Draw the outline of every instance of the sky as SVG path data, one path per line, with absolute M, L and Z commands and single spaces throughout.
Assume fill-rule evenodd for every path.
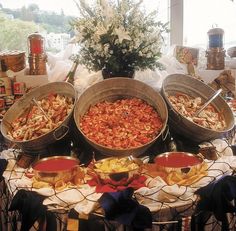
M 75 0 L 0 0 L 0 2 L 3 6 L 4 8 L 8 8 L 15 9 L 20 8 L 23 6 L 27 6 L 30 4 L 34 3 L 38 5 L 41 10 L 53 11 L 54 12 L 60 13 L 62 8 L 66 15 L 76 16 L 78 14 L 78 10 L 74 1 Z
M 213 26 L 217 26 L 223 28 L 225 32 L 225 36 L 224 37 L 226 42 L 231 41 L 236 41 L 236 1 L 228 0 L 184 0 L 184 42 L 188 45 L 207 43 L 207 31 L 213 27 Z M 5 7 L 16 9 L 16 8 L 20 8 L 25 5 L 26 6 L 32 3 L 34 3 L 38 5 L 40 9 L 60 13 L 62 8 L 66 15 L 77 16 L 79 13 L 74 0 L 0 0 L 0 3 Z M 168 0 L 145 0 L 143 1 L 148 11 L 149 10 L 153 10 L 159 6 L 159 15 L 167 21 L 168 8 L 166 4 L 167 4 Z M 161 7 L 157 4 L 162 4 Z
M 61 12 L 61 8 L 67 16 L 68 15 L 74 16 L 78 15 L 78 10 L 75 3 L 76 0 L 0 0 L 0 2 L 3 6 L 5 8 L 10 8 L 15 9 L 20 8 L 25 5 L 26 6 L 33 3 L 37 4 L 41 10 L 53 11 L 59 13 Z M 157 6 L 159 1 L 162 1 L 160 0 L 144 0 L 145 5 L 148 9 L 152 10 Z
M 213 27 L 221 27 L 224 31 L 224 39 L 225 43 L 232 41 L 236 41 L 236 1 L 232 2 L 231 0 L 185 0 L 184 11 L 185 11 L 184 18 L 184 40 L 189 40 L 185 42 L 190 44 L 199 43 L 208 43 L 208 37 L 207 32 Z M 201 36 L 201 42 L 199 39 Z

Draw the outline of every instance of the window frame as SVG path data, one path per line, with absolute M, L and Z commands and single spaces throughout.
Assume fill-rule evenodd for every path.
M 170 45 L 175 45 L 175 44 L 179 45 L 183 45 L 183 32 L 184 8 L 184 0 L 170 0 Z

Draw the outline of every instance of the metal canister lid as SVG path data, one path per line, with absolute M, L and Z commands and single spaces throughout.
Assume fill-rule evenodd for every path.
M 28 39 L 34 39 L 43 40 L 44 39 L 42 35 L 40 33 L 36 32 L 31 34 L 28 36 Z
M 220 28 L 213 28 L 211 29 L 207 32 L 209 36 L 210 35 L 223 35 L 224 34 L 224 30 Z

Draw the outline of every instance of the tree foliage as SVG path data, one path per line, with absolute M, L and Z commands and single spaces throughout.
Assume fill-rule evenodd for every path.
M 27 51 L 27 39 L 28 35 L 37 31 L 42 32 L 43 28 L 32 22 L 23 21 L 18 19 L 15 20 L 9 19 L 2 13 L 0 13 L 0 50 L 20 50 Z
M 67 32 L 68 33 L 70 29 L 69 23 L 72 19 L 72 17 L 70 16 L 66 16 L 62 9 L 60 14 L 58 14 L 54 12 L 49 12 L 40 10 L 37 4 L 31 4 L 27 7 L 23 6 L 22 8 L 18 9 L 14 9 L 2 8 L 2 11 L 7 14 L 14 15 L 12 16 L 16 19 L 21 19 L 19 20 L 34 22 L 42 25 L 46 29 L 50 28 L 50 31 L 47 32 L 63 33 Z
M 71 28 L 69 22 L 73 18 L 70 16 L 65 16 L 62 9 L 59 15 L 54 12 L 41 11 L 37 4 L 31 4 L 27 7 L 23 6 L 22 8 L 18 9 L 12 9 L 4 8 L 1 4 L 0 9 L 0 50 L 22 50 L 27 51 L 27 39 L 28 35 L 37 31 L 41 33 L 45 31 L 48 33 L 52 32 L 57 33 L 69 33 L 73 34 L 70 29 Z

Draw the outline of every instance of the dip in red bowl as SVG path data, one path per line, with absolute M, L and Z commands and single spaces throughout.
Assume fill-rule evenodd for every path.
M 175 170 L 175 171 L 179 170 L 183 173 L 185 173 L 189 172 L 191 168 L 201 166 L 202 162 L 203 164 L 203 159 L 200 157 L 196 155 L 190 153 L 184 152 L 167 152 L 157 156 L 154 161 L 155 161 L 155 163 L 159 169 L 163 169 L 168 172 L 171 171 Z
M 79 160 L 75 158 L 68 156 L 52 156 L 54 157 L 43 158 L 38 161 L 32 166 L 34 174 L 35 179 L 39 181 L 43 181 L 51 184 L 54 185 L 59 181 L 65 182 L 65 183 L 71 180 L 75 175 L 76 174 L 79 167 Z
M 204 177 L 208 174 L 207 171 L 208 166 L 200 156 L 193 154 L 185 152 L 166 152 L 156 157 L 155 160 L 156 169 L 164 175 L 163 179 L 165 180 L 168 185 L 172 185 L 176 184 L 182 186 L 189 186 L 194 184 Z

